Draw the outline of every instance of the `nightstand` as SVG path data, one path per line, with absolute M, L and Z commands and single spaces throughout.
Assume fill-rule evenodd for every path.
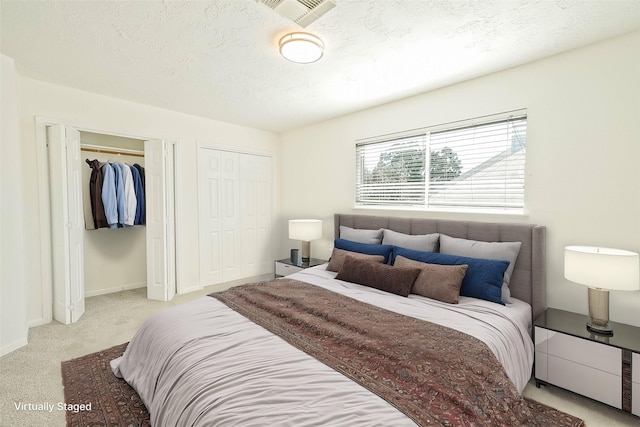
M 586 328 L 588 316 L 550 308 L 534 322 L 535 360 L 535 371 L 536 387 L 542 383 L 555 385 L 636 415 L 640 417 L 640 328 L 615 322 L 608 322 L 614 331 L 613 336 L 603 336 L 590 333 Z
M 306 268 L 312 267 L 329 262 L 326 260 L 311 258 L 308 263 L 303 263 L 300 261 L 296 263 L 291 262 L 290 258 L 275 261 L 275 276 L 276 278 L 285 276 L 301 271 Z

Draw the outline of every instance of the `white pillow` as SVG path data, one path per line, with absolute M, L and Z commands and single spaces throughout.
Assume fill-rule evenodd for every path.
M 422 235 L 412 235 L 396 232 L 388 229 L 384 229 L 383 234 L 382 244 L 388 245 L 392 245 L 409 249 L 430 252 L 435 252 L 437 247 L 439 234 L 437 233 Z
M 456 238 L 440 234 L 440 253 L 446 254 L 488 259 L 493 260 L 505 260 L 509 262 L 509 266 L 505 272 L 502 288 L 502 301 L 505 303 L 511 303 L 511 297 L 509 287 L 510 280 L 522 242 L 487 242 Z
M 361 243 L 374 244 L 381 244 L 383 229 L 374 230 L 366 229 L 355 229 L 348 227 L 344 226 L 340 226 L 340 238 L 343 239 Z

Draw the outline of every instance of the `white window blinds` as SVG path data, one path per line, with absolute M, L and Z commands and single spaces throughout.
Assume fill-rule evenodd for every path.
M 386 137 L 356 143 L 356 204 L 362 206 L 407 206 L 441 208 L 522 210 L 524 206 L 524 179 L 526 136 L 526 110 L 423 129 L 408 135 Z
M 356 170 L 357 179 L 356 197 L 357 203 L 367 205 L 409 205 L 424 204 L 426 187 L 425 172 L 426 134 L 421 134 L 363 144 L 356 144 L 356 155 L 358 163 Z

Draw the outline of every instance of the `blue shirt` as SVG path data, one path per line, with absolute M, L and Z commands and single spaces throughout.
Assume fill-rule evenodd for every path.
M 109 163 L 105 163 L 102 167 L 103 177 L 102 193 L 101 194 L 106 218 L 110 228 L 117 228 L 118 218 L 115 175 L 113 167 Z
M 116 163 L 111 164 L 115 174 L 115 187 L 118 219 L 117 223 L 124 227 L 125 221 L 125 192 L 123 176 L 122 170 L 120 165 Z

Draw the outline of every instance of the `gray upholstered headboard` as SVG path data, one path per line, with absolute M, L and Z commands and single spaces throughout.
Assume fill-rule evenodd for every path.
M 510 284 L 511 296 L 531 304 L 533 320 L 543 313 L 546 307 L 546 296 L 545 227 L 528 224 L 506 223 L 495 223 L 417 218 L 404 218 L 346 214 L 335 214 L 334 228 L 334 235 L 339 238 L 339 229 L 340 225 L 360 229 L 375 229 L 386 228 L 397 232 L 416 235 L 420 234 L 441 233 L 452 237 L 491 242 L 521 241 L 522 245 L 516 262 Z

